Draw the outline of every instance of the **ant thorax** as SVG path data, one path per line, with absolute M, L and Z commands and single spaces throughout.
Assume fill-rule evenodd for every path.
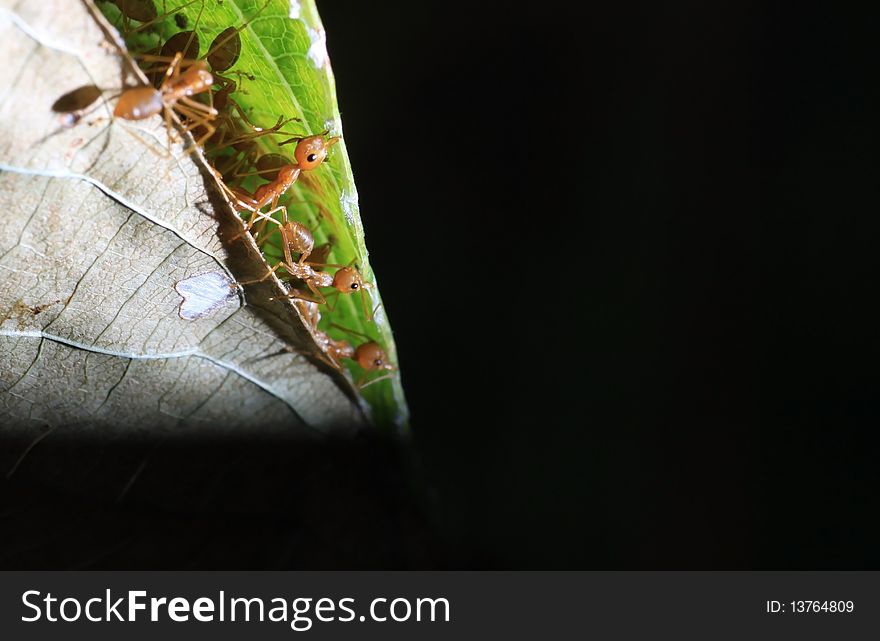
M 330 274 L 318 271 L 314 269 L 308 264 L 293 263 L 289 265 L 285 264 L 284 267 L 293 278 L 308 282 L 312 284 L 316 287 L 328 287 L 332 286 L 333 278 Z
M 355 354 L 355 348 L 348 342 L 344 340 L 337 340 L 329 339 L 330 347 L 334 354 L 338 358 L 353 358 Z
M 203 62 L 192 66 L 179 76 L 179 78 L 169 83 L 166 92 L 171 98 L 178 99 L 182 96 L 190 96 L 210 90 L 214 83 L 213 75 L 207 70 Z
M 320 348 L 333 362 L 336 367 L 341 367 L 341 360 L 345 358 L 353 358 L 355 354 L 355 349 L 348 341 L 342 340 L 334 340 L 324 332 L 318 330 L 315 332 L 317 341 Z

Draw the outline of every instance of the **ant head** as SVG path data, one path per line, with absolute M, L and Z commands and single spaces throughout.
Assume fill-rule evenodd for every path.
M 364 288 L 368 288 L 369 284 L 364 282 L 360 273 L 354 267 L 343 267 L 338 270 L 334 276 L 333 282 L 332 286 L 342 293 L 354 293 Z
M 338 141 L 339 137 L 325 138 L 326 133 L 304 138 L 298 142 L 294 152 L 295 159 L 299 166 L 305 171 L 310 171 L 316 169 L 326 158 L 330 147 Z
M 364 370 L 371 371 L 387 370 L 392 371 L 395 369 L 391 364 L 387 363 L 387 357 L 383 349 L 374 341 L 361 344 L 355 351 L 355 359 Z

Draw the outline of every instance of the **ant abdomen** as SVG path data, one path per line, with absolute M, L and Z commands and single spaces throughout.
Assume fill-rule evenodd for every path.
M 312 252 L 315 242 L 312 232 L 303 224 L 297 221 L 289 221 L 284 226 L 283 237 L 291 251 L 298 252 L 301 256 L 301 262 L 308 258 Z
M 86 85 L 73 90 L 63 95 L 55 101 L 52 106 L 52 110 L 58 113 L 69 113 L 83 110 L 95 103 L 102 94 L 102 90 L 98 87 L 94 85 Z

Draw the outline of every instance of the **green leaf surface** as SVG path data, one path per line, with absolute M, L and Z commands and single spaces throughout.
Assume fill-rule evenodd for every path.
M 236 64 L 221 75 L 234 78 L 239 89 L 231 95 L 253 123 L 268 129 L 282 116 L 301 119 L 286 125 L 284 131 L 303 136 L 329 131 L 331 135 L 343 136 L 342 142 L 334 146 L 327 162 L 315 171 L 304 174 L 280 202 L 288 207 L 291 217 L 312 228 L 317 246 L 330 240 L 333 247 L 327 262 L 341 264 L 353 262 L 371 284 L 369 309 L 376 309 L 373 321 L 368 321 L 360 295 L 338 295 L 331 310 L 322 310 L 322 328 L 334 337 L 351 340 L 351 335 L 331 326 L 328 322 L 371 336 L 385 348 L 391 363 L 398 363 L 391 328 L 381 302 L 375 275 L 370 267 L 358 205 L 358 197 L 345 144 L 332 71 L 327 52 L 325 32 L 313 0 L 155 0 L 158 18 L 145 24 L 123 16 L 114 2 L 104 2 L 98 5 L 118 30 L 134 54 L 159 50 L 168 39 L 182 31 L 196 31 L 200 55 L 205 57 L 217 35 L 230 27 L 240 28 L 241 52 Z M 399 374 L 365 388 L 362 393 L 372 410 L 372 419 L 378 425 L 404 429 L 409 419 Z M 277 144 L 290 136 L 259 137 L 261 151 L 292 156 L 293 145 L 281 147 Z M 270 264 L 277 263 L 282 254 L 276 233 L 263 249 Z M 205 148 L 209 158 L 224 151 L 212 148 L 210 140 Z M 352 376 L 357 380 L 363 373 L 357 365 L 350 364 Z

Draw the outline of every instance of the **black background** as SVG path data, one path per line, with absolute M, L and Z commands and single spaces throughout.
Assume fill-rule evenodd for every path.
M 191 443 L 122 442 L 112 429 L 100 445 L 47 436 L 10 478 L 0 478 L 0 568 L 428 568 L 859 569 L 880 567 L 876 449 L 878 363 L 876 291 L 878 220 L 878 15 L 811 3 L 695 2 L 536 3 L 320 0 L 372 260 L 395 332 L 412 418 L 413 453 L 375 437 L 313 445 L 257 442 Z M 14 461 L 26 445 L 4 431 L 0 457 Z M 131 473 L 150 460 L 130 490 Z
M 396 335 L 420 461 L 435 495 L 440 529 L 454 542 L 452 566 L 592 568 L 877 568 L 877 458 L 868 438 L 877 425 L 876 246 L 878 235 L 878 16 L 818 3 L 704 2 L 466 3 L 327 0 L 320 2 L 373 263 Z

